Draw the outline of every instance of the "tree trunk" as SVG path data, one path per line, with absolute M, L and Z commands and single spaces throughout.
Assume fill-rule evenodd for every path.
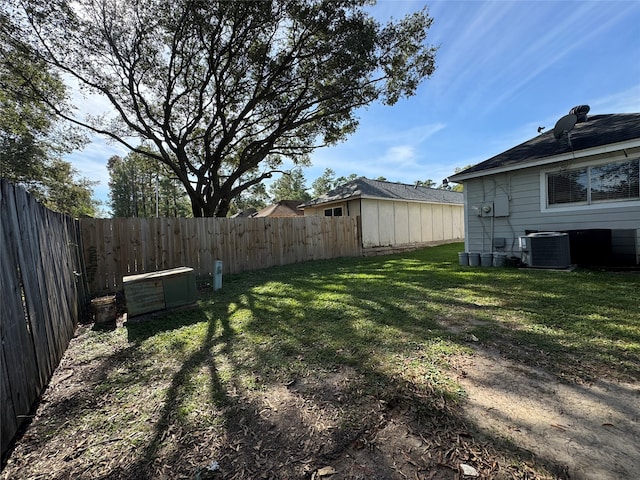
M 195 218 L 199 218 L 204 216 L 203 214 L 203 210 L 200 202 L 196 199 L 192 197 L 190 197 L 190 199 L 192 210 L 193 215 Z
M 230 207 L 230 203 L 229 201 L 225 199 L 221 199 L 218 204 L 216 209 L 215 210 L 215 216 L 218 217 L 226 217 L 228 213 Z

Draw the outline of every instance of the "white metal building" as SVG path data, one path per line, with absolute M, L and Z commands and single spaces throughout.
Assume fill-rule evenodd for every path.
M 461 241 L 464 237 L 463 206 L 463 197 L 462 193 L 419 186 L 367 179 L 362 177 L 338 187 L 324 195 L 302 205 L 305 216 L 357 216 L 361 218 L 363 248 L 417 246 L 449 242 Z

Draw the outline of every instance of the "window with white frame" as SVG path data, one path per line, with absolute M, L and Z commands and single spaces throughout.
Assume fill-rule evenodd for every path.
M 636 200 L 640 199 L 640 159 L 635 159 L 588 166 L 546 173 L 547 206 L 591 205 L 597 203 L 603 202 Z

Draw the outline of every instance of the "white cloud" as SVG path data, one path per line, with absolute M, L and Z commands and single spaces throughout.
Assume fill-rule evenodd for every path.
M 430 175 L 424 165 L 424 156 L 428 149 L 428 140 L 446 127 L 444 123 L 434 123 L 417 125 L 407 129 L 394 130 L 397 126 L 390 124 L 374 124 L 367 127 L 350 138 L 346 143 L 333 147 L 320 150 L 314 153 L 312 161 L 313 167 L 309 169 L 307 177 L 312 182 L 326 167 L 334 170 L 337 176 L 354 173 L 370 178 L 385 177 L 390 180 L 410 183 L 418 179 L 424 179 Z
M 585 2 L 576 5 L 563 21 L 558 22 L 524 50 L 511 68 L 511 75 L 513 81 L 505 84 L 510 86 L 500 94 L 494 97 L 492 105 L 500 105 L 505 102 L 525 85 L 531 82 L 543 72 L 566 58 L 586 44 L 593 43 L 598 37 L 614 26 L 635 6 L 631 5 L 626 10 L 617 4 L 613 9 L 598 2 Z M 530 62 L 530 58 L 536 58 L 536 63 Z M 491 105 L 487 105 L 487 109 L 492 109 Z
M 599 98 L 594 101 L 590 104 L 592 114 L 597 113 L 636 113 L 640 112 L 640 85 L 635 85 L 629 89 Z
M 407 130 L 389 131 L 381 130 L 380 134 L 372 139 L 376 142 L 389 143 L 402 142 L 414 146 L 418 146 L 437 133 L 445 128 L 445 124 L 441 123 L 429 123 L 431 124 L 417 125 Z
M 68 74 L 63 74 L 64 81 L 68 87 L 71 94 L 71 100 L 75 108 L 75 114 L 78 120 L 83 120 L 88 116 L 95 116 L 106 115 L 113 118 L 115 112 L 114 108 L 106 96 L 95 93 L 89 93 L 81 89 L 78 80 Z
M 415 158 L 415 150 L 413 146 L 407 145 L 397 145 L 399 146 L 390 147 L 382 158 L 382 161 L 387 162 L 387 161 L 396 162 L 402 165 L 407 163 L 411 163 Z

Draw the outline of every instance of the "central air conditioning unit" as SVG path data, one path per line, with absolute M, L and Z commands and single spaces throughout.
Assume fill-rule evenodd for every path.
M 551 232 L 541 232 L 537 233 L 532 233 L 523 237 L 519 237 L 519 242 L 521 253 L 521 261 L 529 267 L 538 268 L 558 268 L 562 269 L 570 267 L 571 263 L 569 237 L 567 233 Z

